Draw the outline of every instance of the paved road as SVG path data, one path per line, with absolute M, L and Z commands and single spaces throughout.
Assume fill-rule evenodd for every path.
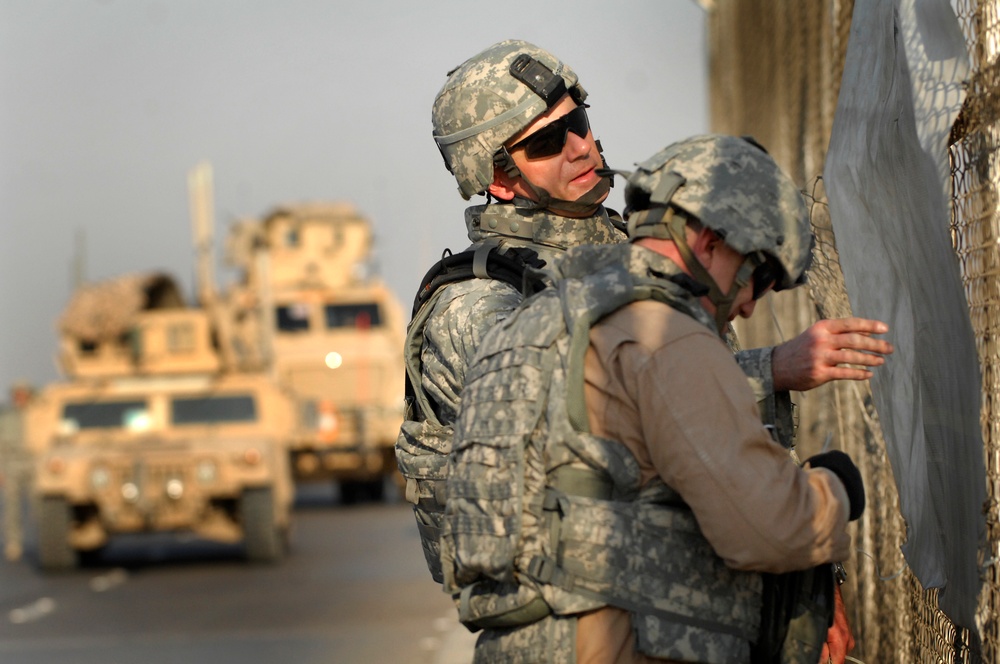
M 404 503 L 339 506 L 334 494 L 325 490 L 299 492 L 290 557 L 276 566 L 246 565 L 238 548 L 171 536 L 137 537 L 114 541 L 98 563 L 73 572 L 46 576 L 36 569 L 31 549 L 21 563 L 0 562 L 0 662 L 7 664 L 184 664 L 361 663 L 465 664 L 471 660 L 472 636 L 457 623 L 451 602 L 430 579 L 423 562 L 410 508 Z

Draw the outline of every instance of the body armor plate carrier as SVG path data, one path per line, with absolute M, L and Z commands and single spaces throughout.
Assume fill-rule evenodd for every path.
M 421 352 L 424 325 L 444 287 L 449 284 L 476 278 L 485 278 L 503 281 L 524 294 L 531 294 L 545 287 L 540 274 L 534 270 L 542 266 L 534 251 L 524 248 L 500 248 L 496 242 L 487 241 L 475 248 L 458 254 L 448 254 L 430 269 L 422 281 L 414 302 L 404 348 L 406 412 L 396 446 L 397 463 L 406 482 L 405 497 L 413 506 L 424 555 L 433 580 L 442 583 L 439 540 L 446 499 L 447 464 L 452 445 L 453 426 L 440 421 L 428 397 L 421 387 Z
M 761 575 L 728 569 L 704 538 L 690 509 L 672 489 L 656 480 L 640 488 L 638 465 L 623 444 L 590 434 L 583 394 L 583 363 L 592 324 L 629 302 L 655 298 L 715 329 L 713 321 L 697 302 L 698 285 L 666 258 L 635 245 L 574 248 L 560 265 L 556 289 L 547 289 L 501 324 L 506 333 L 486 336 L 468 373 L 448 477 L 448 505 L 441 545 L 445 589 L 457 597 L 461 621 L 473 628 L 502 628 L 611 605 L 632 611 L 638 649 L 648 655 L 682 661 L 716 662 L 749 661 L 749 644 L 757 638 L 761 614 Z

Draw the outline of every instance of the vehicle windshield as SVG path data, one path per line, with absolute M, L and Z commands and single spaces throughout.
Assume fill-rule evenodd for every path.
M 125 400 L 109 402 L 90 402 L 68 403 L 64 405 L 61 426 L 62 430 L 69 433 L 79 430 L 102 428 L 117 428 L 138 429 L 147 428 L 149 420 L 147 405 L 144 400 Z
M 305 331 L 309 329 L 309 310 L 308 305 L 299 303 L 293 303 L 295 304 L 283 305 L 276 307 L 276 321 L 277 329 L 282 332 L 292 332 Z
M 230 395 L 224 396 L 186 398 L 176 398 L 172 399 L 171 416 L 171 422 L 176 425 L 226 423 L 239 422 L 251 422 L 257 419 L 255 400 L 252 395 Z
M 378 305 L 374 303 L 354 303 L 352 304 L 326 304 L 325 309 L 325 321 L 328 329 L 343 328 L 354 328 L 365 329 L 381 325 Z

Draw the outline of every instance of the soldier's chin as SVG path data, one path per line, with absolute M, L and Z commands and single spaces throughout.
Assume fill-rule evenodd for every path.
M 611 181 L 610 177 L 599 177 L 594 170 L 588 172 L 595 180 L 591 186 L 575 200 L 579 203 L 598 205 L 604 202 L 610 193 Z

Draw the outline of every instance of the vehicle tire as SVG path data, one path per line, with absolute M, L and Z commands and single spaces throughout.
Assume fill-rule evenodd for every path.
M 361 500 L 359 483 L 352 480 L 341 480 L 339 483 L 340 503 L 343 505 L 352 505 L 357 503 Z
M 385 497 L 385 481 L 382 477 L 367 482 L 367 494 L 370 501 L 375 502 L 382 502 Z
M 280 560 L 285 550 L 284 539 L 281 528 L 275 522 L 275 504 L 272 488 L 244 489 L 241 501 L 241 519 L 244 531 L 246 556 L 249 561 L 259 563 L 273 563 Z
M 78 565 L 77 553 L 68 541 L 72 522 L 71 508 L 65 499 L 60 497 L 44 497 L 40 505 L 38 537 L 38 552 L 40 568 L 47 571 L 57 571 L 73 569 Z
M 383 500 L 384 494 L 384 481 L 380 478 L 375 480 L 344 480 L 340 482 L 340 488 L 341 504 L 350 505 L 368 502 L 378 502 Z
M 95 549 L 81 550 L 77 552 L 77 556 L 78 566 L 83 567 L 92 567 L 101 565 L 103 561 L 102 557 L 106 547 L 102 546 Z

